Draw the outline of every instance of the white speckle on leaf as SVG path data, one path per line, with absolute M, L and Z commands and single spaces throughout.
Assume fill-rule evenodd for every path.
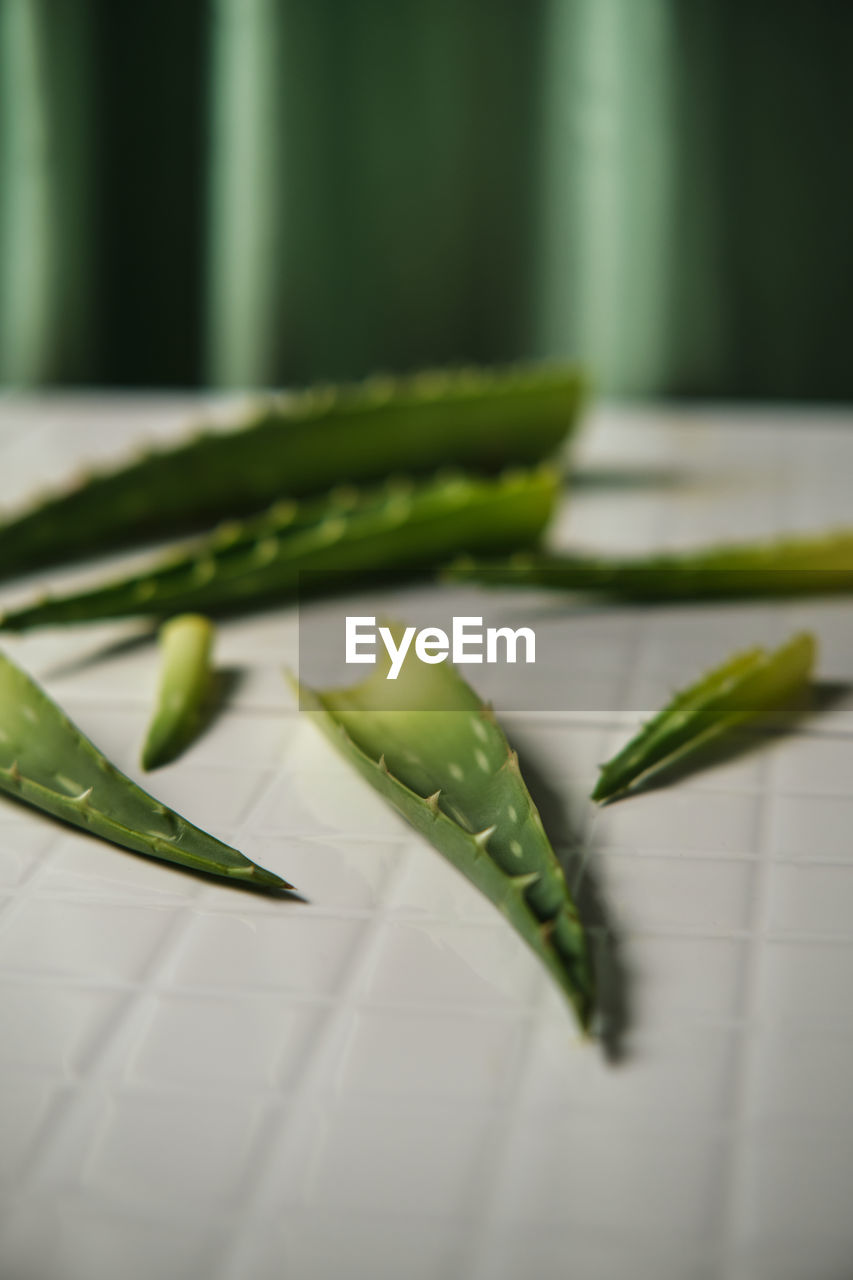
M 487 741 L 488 735 L 486 728 L 480 719 L 476 718 L 472 721 L 472 726 L 476 737 L 482 742 Z
M 514 805 L 508 805 L 507 812 L 508 816 L 512 822 L 518 822 L 518 814 L 516 809 Z
M 517 857 L 521 856 L 523 851 L 521 843 L 517 840 L 513 839 L 510 843 L 509 847 L 512 854 Z
M 487 755 L 481 750 L 477 749 L 475 752 L 475 759 L 480 769 L 487 773 L 490 773 L 490 766 Z
M 86 789 L 79 783 L 63 774 L 56 773 L 56 781 L 70 796 L 79 797 Z
M 458 764 L 454 762 L 450 762 L 448 768 L 451 776 L 458 781 L 462 781 L 464 777 L 464 772 Z

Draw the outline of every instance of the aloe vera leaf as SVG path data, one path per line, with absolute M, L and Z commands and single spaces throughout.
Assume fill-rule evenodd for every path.
M 612 801 L 659 770 L 685 758 L 726 732 L 790 703 L 806 686 L 814 665 L 817 644 L 810 633 L 800 633 L 774 652 L 755 648 L 736 654 L 688 688 L 677 694 L 619 753 L 603 766 L 591 798 L 596 801 Z
M 277 504 L 268 514 L 242 523 L 233 522 L 179 553 L 169 555 L 141 573 L 80 593 L 37 600 L 33 605 L 0 616 L 0 626 L 13 631 L 48 624 L 142 615 L 161 617 L 188 611 L 223 612 L 292 600 L 297 594 L 301 572 L 319 571 L 323 586 L 331 586 L 351 573 L 433 569 L 457 550 L 506 549 L 535 542 L 550 517 L 558 491 L 558 477 L 549 467 L 529 471 L 512 471 L 498 477 L 442 476 L 418 485 L 396 481 L 361 496 L 352 493 L 309 504 L 308 514 L 296 504 Z
M 182 614 L 163 624 L 159 636 L 162 659 L 161 673 L 155 712 L 148 729 L 142 753 L 142 768 L 152 770 L 174 759 L 195 736 L 204 702 L 210 690 L 211 678 L 210 658 L 214 629 L 209 619 L 197 614 Z
M 258 887 L 273 889 L 291 888 L 279 876 L 258 866 L 237 851 L 196 827 L 142 790 L 110 763 L 32 679 L 6 656 L 0 654 L 0 789 L 22 801 L 122 847 L 164 861 Z
M 509 464 L 533 464 L 553 454 L 576 421 L 582 394 L 582 379 L 575 369 L 531 366 L 427 373 L 401 379 L 373 379 L 359 385 L 315 389 L 261 403 L 230 430 L 202 433 L 175 445 L 149 453 L 117 469 L 84 476 L 67 492 L 46 498 L 0 526 L 0 574 L 5 576 L 122 544 L 209 525 L 228 516 L 256 512 L 277 498 L 297 498 L 322 493 L 336 484 L 376 482 L 393 473 L 427 473 L 445 464 L 494 473 Z
M 565 590 L 588 591 L 631 600 L 676 600 L 772 597 L 853 591 L 853 529 L 842 529 L 828 534 L 785 538 L 777 541 L 715 547 L 696 551 L 620 559 L 589 556 L 539 553 L 521 554 L 504 561 L 477 561 L 470 558 L 460 559 L 449 567 L 446 575 L 454 580 L 481 580 L 491 585 L 535 585 Z
M 551 974 L 575 1010 L 582 1027 L 588 1028 L 593 1013 L 593 982 L 584 930 L 561 868 L 521 774 L 517 758 L 492 712 L 449 664 L 427 666 L 409 658 L 396 681 L 387 681 L 381 664 L 365 682 L 347 689 L 318 691 L 301 688 L 302 705 L 355 768 L 383 796 L 504 914 Z

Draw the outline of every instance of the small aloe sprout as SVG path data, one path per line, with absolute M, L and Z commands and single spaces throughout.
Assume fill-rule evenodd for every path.
M 773 653 L 757 647 L 737 654 L 674 697 L 618 754 L 602 767 L 600 777 L 592 795 L 593 800 L 603 802 L 617 799 L 658 771 L 684 759 L 727 732 L 788 705 L 805 689 L 814 665 L 816 647 L 814 638 L 808 633 L 800 633 Z
M 853 529 L 842 529 L 825 534 L 790 537 L 775 541 L 717 546 L 699 550 L 623 558 L 564 553 L 522 552 L 506 560 L 489 561 L 462 557 L 447 568 L 446 577 L 456 581 L 478 580 L 490 585 L 541 586 L 560 590 L 598 593 L 615 598 L 643 601 L 672 601 L 733 598 L 763 598 L 853 592 Z
M 430 572 L 457 551 L 504 551 L 536 542 L 553 511 L 559 479 L 551 467 L 531 470 L 513 470 L 496 477 L 476 477 L 461 473 L 442 474 L 420 484 L 398 479 L 369 492 L 345 489 L 308 504 L 278 503 L 263 515 L 243 522 L 230 522 L 180 552 L 173 552 L 144 571 L 80 593 L 41 599 L 19 611 L 0 615 L 0 626 L 14 631 L 42 625 L 134 616 L 167 617 L 187 611 L 215 612 L 240 611 L 294 600 L 309 570 L 324 588 L 382 571 Z
M 385 799 L 504 914 L 550 973 L 574 1009 L 582 1027 L 588 1029 L 593 1011 L 593 981 L 584 930 L 561 868 L 521 774 L 518 760 L 491 710 L 449 664 L 427 665 L 410 656 L 396 681 L 388 681 L 381 666 L 363 683 L 346 689 L 321 691 L 301 689 L 301 702 L 338 749 Z
M 184 614 L 171 619 L 161 627 L 159 635 L 162 659 L 160 682 L 154 716 L 149 726 L 142 754 L 142 768 L 151 770 L 172 761 L 195 736 L 205 700 L 210 691 L 211 681 L 210 657 L 214 631 L 212 623 L 202 615 Z
M 503 368 L 431 371 L 401 378 L 372 378 L 359 385 L 315 387 L 294 394 L 263 398 L 227 428 L 200 432 L 113 469 L 87 475 L 61 493 L 48 496 L 0 525 L 0 575 L 6 576 L 122 544 L 208 527 L 220 519 L 257 512 L 274 501 L 321 494 L 338 484 L 371 484 L 393 474 L 426 474 L 446 464 L 494 474 L 508 465 L 533 465 L 553 455 L 576 423 L 583 392 L 583 379 L 574 367 L 516 366 Z
M 147 856 L 263 889 L 290 889 L 285 881 L 195 826 L 138 787 L 107 760 L 32 679 L 6 656 L 0 653 L 0 791 L 115 844 Z

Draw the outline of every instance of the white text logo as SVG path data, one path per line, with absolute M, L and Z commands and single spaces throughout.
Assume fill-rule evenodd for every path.
M 423 663 L 436 664 L 449 659 L 456 665 L 506 662 L 512 664 L 517 663 L 520 643 L 524 654 L 523 661 L 530 664 L 535 662 L 535 632 L 530 628 L 489 627 L 483 630 L 483 617 L 453 617 L 451 633 L 437 627 L 416 628 L 408 625 L 399 635 L 399 642 L 390 628 L 383 626 L 378 627 L 378 635 L 388 655 L 389 661 L 388 679 L 396 679 L 413 642 L 415 655 Z M 377 643 L 376 618 L 371 616 L 347 616 L 345 626 L 345 663 L 375 664 Z

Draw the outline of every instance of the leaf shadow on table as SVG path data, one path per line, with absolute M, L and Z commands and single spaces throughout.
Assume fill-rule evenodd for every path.
M 215 666 L 211 674 L 210 685 L 201 707 L 198 721 L 190 743 L 175 756 L 162 764 L 170 764 L 204 736 L 233 702 L 247 678 L 248 672 L 246 668 L 235 666 Z M 98 665 L 127 656 L 155 640 L 157 635 L 157 627 L 148 627 L 143 631 L 126 636 L 57 664 L 41 674 L 45 681 L 65 679 L 81 674 Z M 158 660 L 152 656 L 152 674 Z
M 248 672 L 247 668 L 234 666 L 215 667 L 211 674 L 209 687 L 200 709 L 199 717 L 193 736 L 193 744 L 204 737 L 233 702 L 241 687 L 246 683 Z
M 615 1065 L 627 1059 L 628 1053 L 626 1041 L 631 1024 L 631 985 L 630 972 L 624 956 L 624 942 L 595 866 L 595 843 L 589 838 L 581 838 L 567 798 L 557 792 L 535 764 L 535 754 L 525 750 L 521 765 L 523 776 L 549 836 L 559 849 L 559 858 L 589 940 L 596 987 L 596 1033 L 607 1061 Z
M 105 644 L 101 643 L 89 650 L 58 662 L 53 666 L 42 672 L 40 678 L 46 681 L 63 679 L 82 674 L 92 668 L 115 659 L 119 659 L 149 645 L 156 639 L 157 629 L 156 625 L 147 625 L 144 630 L 120 637 Z
M 118 858 L 131 858 L 143 864 L 156 865 L 159 871 L 181 878 L 188 878 L 209 886 L 215 886 L 255 897 L 262 897 L 277 901 L 289 901 L 305 904 L 308 900 L 295 889 L 278 888 L 254 884 L 250 881 L 224 876 L 182 865 L 122 846 L 92 830 L 84 830 L 84 837 L 97 841 L 99 846 L 111 848 Z M 8 804 L 28 813 L 32 818 L 60 831 L 80 833 L 82 829 L 30 804 L 16 796 L 3 792 L 0 796 L 0 805 Z
M 599 464 L 569 469 L 565 477 L 565 482 L 570 489 L 602 491 L 611 490 L 673 490 L 696 484 L 695 476 L 676 468 L 664 466 L 637 466 L 614 464 Z

